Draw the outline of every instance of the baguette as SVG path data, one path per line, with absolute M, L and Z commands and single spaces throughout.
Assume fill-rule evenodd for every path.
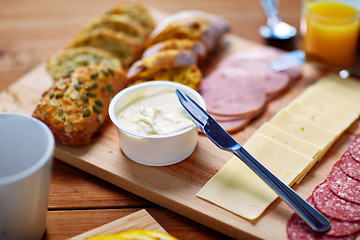
M 127 77 L 130 82 L 134 81 L 136 79 L 143 78 L 152 74 L 153 73 L 163 69 L 165 70 L 171 68 L 175 68 L 194 65 L 197 63 L 197 57 L 192 51 L 188 50 L 182 50 L 173 49 L 169 50 L 159 51 L 156 55 L 147 58 L 143 58 L 135 62 L 129 69 L 127 73 Z
M 199 41 L 195 41 L 188 39 L 169 39 L 151 46 L 145 50 L 142 56 L 142 58 L 147 58 L 155 55 L 161 51 L 163 51 L 173 49 L 181 49 L 190 50 L 196 54 L 198 62 L 202 62 L 206 56 L 207 52 L 207 50 L 205 44 Z
M 202 80 L 202 74 L 200 70 L 197 65 L 193 65 L 189 66 L 183 67 L 164 69 L 161 69 L 150 74 L 142 76 L 138 78 L 134 79 L 132 84 L 136 84 L 140 83 L 154 80 L 163 81 L 171 81 L 180 83 L 188 86 L 196 90 L 199 86 Z
M 57 80 L 53 86 L 47 91 L 44 94 L 33 114 L 34 117 L 37 118 L 49 126 L 57 141 L 70 146 L 84 146 L 90 142 L 91 138 L 99 127 L 104 123 L 108 115 L 108 106 L 114 94 L 120 90 L 126 87 L 127 83 L 123 71 L 116 70 L 102 66 L 92 66 L 88 67 L 82 67 L 77 69 L 67 77 Z
M 183 11 L 172 15 L 167 18 L 160 23 L 152 32 L 149 37 L 147 44 L 148 47 L 160 42 L 174 38 L 181 39 L 188 39 L 203 42 L 207 47 L 208 52 L 212 51 L 222 35 L 228 31 L 229 31 L 229 26 L 227 22 L 222 18 L 218 16 L 200 11 L 194 11 Z

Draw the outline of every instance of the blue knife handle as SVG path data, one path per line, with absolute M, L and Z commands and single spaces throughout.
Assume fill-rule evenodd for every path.
M 251 155 L 251 154 L 246 151 L 246 149 L 239 145 L 239 148 L 233 149 L 232 152 L 238 157 L 260 177 L 266 183 L 288 204 L 295 210 L 297 214 L 301 217 L 310 225 L 313 230 L 321 232 L 327 231 L 330 227 L 330 221 L 326 218 L 306 201 L 299 196 L 293 189 L 289 187 L 280 180 L 274 175 Z

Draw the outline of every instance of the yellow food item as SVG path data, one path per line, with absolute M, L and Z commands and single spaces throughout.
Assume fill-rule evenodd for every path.
M 351 66 L 353 62 L 356 51 L 357 43 L 359 32 L 359 27 L 358 10 L 351 6 L 344 3 L 333 1 L 318 1 L 306 3 L 306 7 L 307 11 L 305 12 L 306 28 L 306 33 L 304 37 L 304 48 L 307 53 L 317 59 L 326 63 L 339 66 Z
M 111 234 L 93 237 L 84 239 L 85 240 L 177 240 L 176 238 L 170 235 L 169 234 L 154 230 L 130 230 L 128 231 L 115 234 Z
M 202 74 L 200 70 L 197 65 L 191 65 L 193 66 L 167 69 L 161 69 L 156 72 L 153 73 L 134 80 L 133 80 L 135 85 L 136 84 L 143 82 L 155 80 L 160 80 L 177 82 L 188 86 L 196 90 L 202 80 Z

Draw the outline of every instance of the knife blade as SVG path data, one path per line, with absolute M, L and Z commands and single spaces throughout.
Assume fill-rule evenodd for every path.
M 260 163 L 249 153 L 229 134 L 201 107 L 189 96 L 181 89 L 176 89 L 175 91 L 181 104 L 191 117 L 202 132 L 215 144 L 221 149 L 231 152 L 240 159 L 252 170 L 270 187 L 311 227 L 314 231 L 321 232 L 327 231 L 330 227 L 330 221 L 306 201 L 299 196 L 295 191 L 285 184 Z

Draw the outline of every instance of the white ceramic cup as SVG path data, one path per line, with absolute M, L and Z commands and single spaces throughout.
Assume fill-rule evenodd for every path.
M 37 240 L 41 239 L 45 231 L 47 208 L 48 210 L 48 196 L 52 167 L 52 163 L 55 141 L 52 133 L 48 127 L 40 121 L 34 118 L 22 115 L 14 114 L 0 113 L 0 219 L 0 240 Z

